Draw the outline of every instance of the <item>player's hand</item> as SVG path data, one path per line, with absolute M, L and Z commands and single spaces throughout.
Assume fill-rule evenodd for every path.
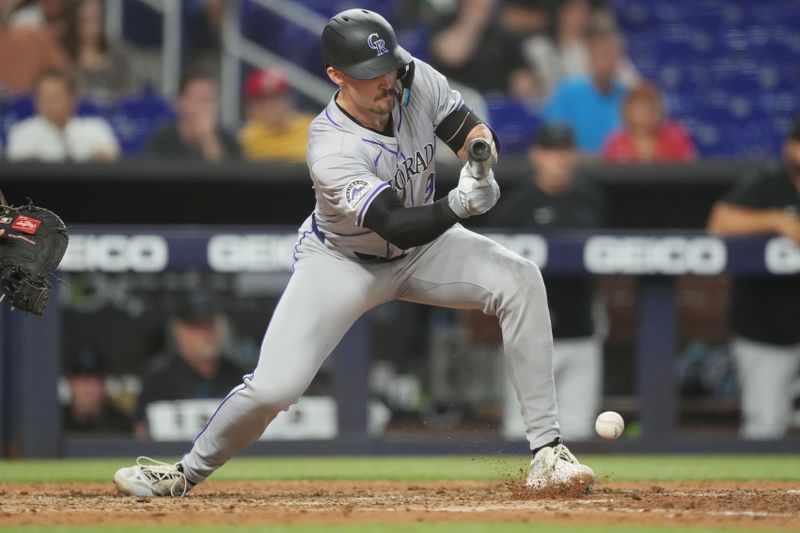
M 487 212 L 495 205 L 500 196 L 500 190 L 492 170 L 482 179 L 476 179 L 471 172 L 468 163 L 462 169 L 458 186 L 448 194 L 448 203 L 452 211 L 460 218 L 466 218 Z
M 0 230 L 0 240 L 2 240 L 5 236 L 5 230 Z

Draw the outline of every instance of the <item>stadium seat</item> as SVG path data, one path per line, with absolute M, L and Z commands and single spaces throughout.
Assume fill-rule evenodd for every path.
M 495 130 L 501 142 L 503 151 L 509 153 L 523 153 L 531 142 L 535 131 L 541 122 L 537 114 L 527 106 L 509 98 L 493 96 L 486 99 L 489 110 L 489 120 Z
M 800 84 L 800 3 L 793 0 L 773 0 L 766 2 L 739 0 L 615 0 L 611 3 L 625 36 L 629 55 L 644 77 L 655 81 L 665 91 L 671 117 L 683 123 L 692 132 L 702 156 L 777 156 L 786 118 L 799 110 L 797 88 Z
M 127 156 L 135 156 L 142 153 L 151 134 L 158 127 L 174 118 L 174 112 L 170 104 L 157 95 L 152 94 L 123 100 L 112 106 L 107 113 L 106 117 L 117 135 L 123 154 Z

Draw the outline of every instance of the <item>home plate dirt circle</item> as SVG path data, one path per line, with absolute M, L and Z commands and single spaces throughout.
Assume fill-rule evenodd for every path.
M 111 484 L 0 484 L 0 525 L 47 525 L 262 524 L 315 523 L 319 524 L 441 522 L 539 522 L 559 524 L 592 524 L 685 525 L 761 529 L 800 530 L 800 485 L 789 482 L 728 482 L 626 483 L 599 481 L 591 493 L 578 497 L 543 496 L 529 493 L 517 482 L 385 482 L 363 481 L 211 482 L 199 487 L 186 498 L 136 498 L 119 495 Z

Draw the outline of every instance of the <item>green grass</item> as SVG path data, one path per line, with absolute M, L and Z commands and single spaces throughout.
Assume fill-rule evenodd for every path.
M 337 457 L 315 458 L 237 458 L 214 474 L 212 480 L 304 480 L 308 479 L 331 480 L 396 480 L 400 481 L 451 480 L 500 480 L 519 475 L 526 470 L 528 458 L 523 456 L 489 457 Z M 619 481 L 727 480 L 800 480 L 800 455 L 784 456 L 682 456 L 582 456 L 581 460 L 594 468 L 598 478 Z M 132 458 L 121 459 L 0 461 L 0 483 L 73 482 L 109 482 L 116 468 L 133 464 Z
M 416 533 L 602 533 L 664 533 L 677 532 L 704 533 L 731 533 L 731 529 L 682 527 L 678 528 L 649 526 L 603 525 L 560 525 L 525 523 L 423 523 L 419 524 L 357 524 L 336 526 L 332 525 L 237 526 L 114 526 L 114 532 L 131 533 L 253 533 L 405 533 L 409 531 Z M 109 530 L 107 526 L 14 526 L 0 529 L 5 532 L 38 533 L 65 533 L 100 532 Z M 758 529 L 758 533 L 768 533 L 775 530 Z M 748 530 L 736 529 L 736 533 L 741 533 Z

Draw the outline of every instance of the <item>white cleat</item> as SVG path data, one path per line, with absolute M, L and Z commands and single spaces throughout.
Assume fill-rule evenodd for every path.
M 567 494 L 584 494 L 590 490 L 595 480 L 595 474 L 591 468 L 580 463 L 564 444 L 559 444 L 553 447 L 547 446 L 538 451 L 531 461 L 530 469 L 526 484 L 531 489 L 535 490 L 554 489 Z
M 113 480 L 119 491 L 127 495 L 142 497 L 165 496 L 184 497 L 194 485 L 188 481 L 182 471 L 174 464 L 165 463 L 145 457 L 138 457 L 136 466 L 120 468 L 115 474 Z

